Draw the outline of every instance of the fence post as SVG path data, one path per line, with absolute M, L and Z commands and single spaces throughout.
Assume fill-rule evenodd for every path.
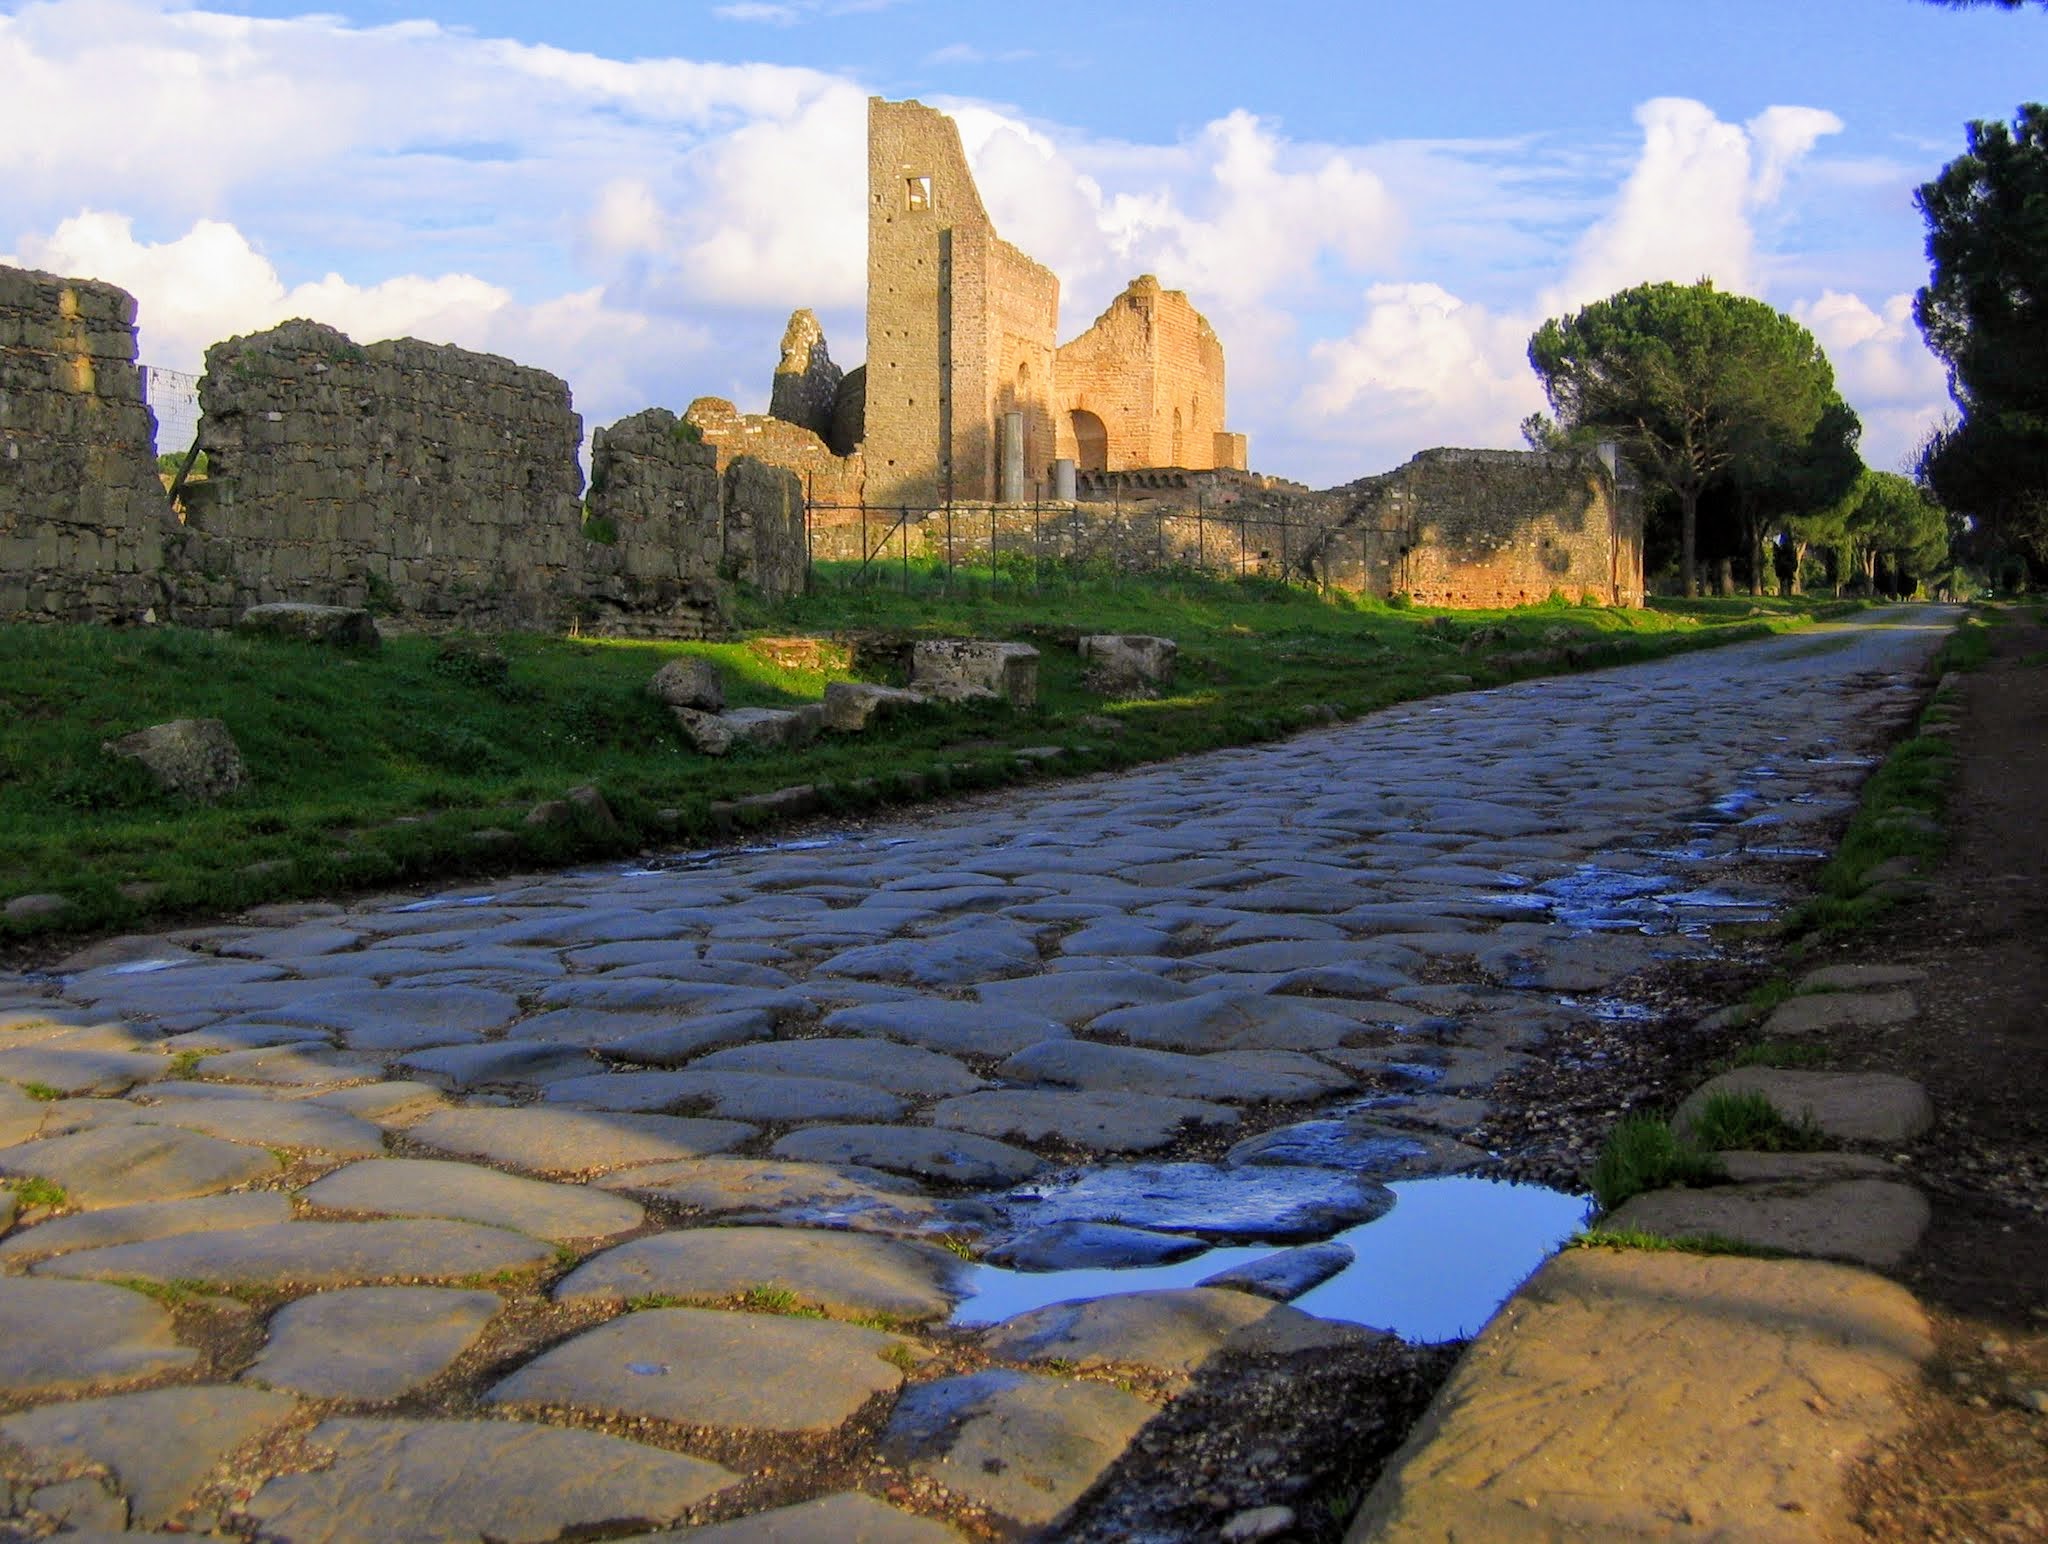
M 901 553 L 901 566 L 903 593 L 907 596 L 910 591 L 910 573 L 908 543 L 908 520 L 909 510 L 907 506 L 899 507 L 897 528 Z
M 1033 513 L 1032 575 L 1033 573 L 1032 592 L 1035 596 L 1041 592 L 1040 558 L 1041 554 L 1041 511 L 1039 486 L 1034 482 Z
M 871 556 L 869 544 L 868 507 L 865 503 L 864 490 L 860 506 L 861 538 L 861 561 L 857 576 L 865 583 L 872 583 L 867 578 Z

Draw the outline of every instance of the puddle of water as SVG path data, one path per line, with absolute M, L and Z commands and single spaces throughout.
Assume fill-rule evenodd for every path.
M 453 908 L 486 906 L 499 900 L 496 894 L 465 896 L 434 896 L 393 908 L 399 913 L 414 913 Z
M 1417 1344 L 1462 1339 L 1476 1332 L 1514 1289 L 1587 1220 L 1588 1199 L 1533 1185 L 1457 1176 L 1394 1182 L 1395 1207 L 1379 1219 L 1335 1234 L 1357 1257 L 1345 1270 L 1297 1299 L 1294 1306 L 1319 1316 L 1381 1328 Z M 952 1316 L 956 1325 L 983 1326 L 1050 1304 L 1125 1292 L 1189 1287 L 1218 1272 L 1268 1257 L 1276 1251 L 1270 1246 L 1219 1247 L 1186 1261 L 1160 1266 L 1028 1273 L 982 1265 L 972 1269 L 968 1295 Z
M 1650 1022 L 1658 1016 L 1649 1007 L 1616 997 L 1599 997 L 1587 998 L 1560 996 L 1557 1000 L 1562 1006 L 1586 1012 L 1596 1019 L 1608 1022 Z
M 108 968 L 107 973 L 113 975 L 127 975 L 150 974 L 192 963 L 190 957 L 173 957 L 169 958 L 151 958 L 122 963 Z

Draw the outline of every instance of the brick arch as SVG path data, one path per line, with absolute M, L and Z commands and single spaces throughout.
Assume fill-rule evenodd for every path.
M 1070 420 L 1076 444 L 1076 465 L 1079 472 L 1100 472 L 1108 470 L 1108 431 L 1101 418 L 1089 410 L 1076 408 L 1070 413 Z

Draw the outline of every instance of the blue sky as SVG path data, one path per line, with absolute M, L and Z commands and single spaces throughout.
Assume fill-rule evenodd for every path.
M 916 96 L 954 110 L 999 227 L 1063 277 L 1063 335 L 1074 335 L 1139 271 L 1188 289 L 1227 345 L 1232 425 L 1251 433 L 1255 466 L 1323 485 L 1387 468 L 1429 444 L 1507 445 L 1540 396 L 1521 351 L 1541 317 L 1637 281 L 1709 275 L 1801 316 L 1829 350 L 1877 465 L 1895 465 L 1944 407 L 1943 385 L 1906 312 L 1925 269 L 1911 189 L 1958 151 L 1966 118 L 2006 116 L 2048 81 L 2048 15 L 1948 11 L 1913 0 L 1553 0 L 1553 4 L 1049 3 L 1014 9 L 944 0 L 755 0 L 702 4 L 340 0 L 325 7 L 148 0 L 0 0 L 0 257 L 123 282 L 141 298 L 145 357 L 193 369 L 207 341 L 307 313 L 367 339 L 402 332 L 502 352 L 566 376 L 590 425 L 710 393 L 759 409 L 787 311 L 814 305 L 842 362 L 861 356 L 860 124 L 865 95 Z

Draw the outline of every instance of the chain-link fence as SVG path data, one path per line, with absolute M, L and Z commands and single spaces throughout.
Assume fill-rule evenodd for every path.
M 156 418 L 156 450 L 159 455 L 174 454 L 182 456 L 196 439 L 200 414 L 198 395 L 200 376 L 144 365 L 140 369 L 144 399 Z

